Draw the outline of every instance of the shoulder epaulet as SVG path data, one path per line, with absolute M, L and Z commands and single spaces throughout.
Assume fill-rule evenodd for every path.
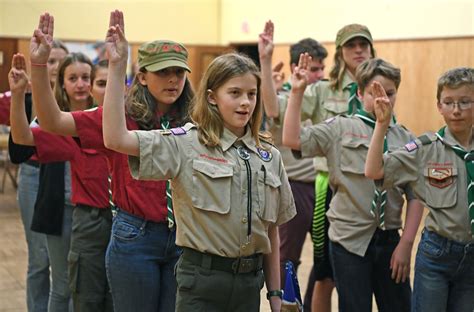
M 437 140 L 437 136 L 434 134 L 424 134 L 420 136 L 419 135 L 418 139 L 422 144 L 423 145 L 427 145 L 432 143 L 436 141 Z
M 273 147 L 275 147 L 274 143 L 271 137 L 269 138 L 264 138 L 260 137 L 260 141 L 263 143 L 267 144 Z
M 410 132 L 403 124 L 397 123 L 397 125 L 398 125 L 405 130 L 409 132 Z

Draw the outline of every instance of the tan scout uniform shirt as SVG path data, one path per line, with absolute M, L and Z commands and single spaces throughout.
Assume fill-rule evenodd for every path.
M 327 215 L 330 222 L 329 237 L 332 241 L 340 244 L 349 251 L 360 256 L 364 256 L 371 239 L 379 224 L 378 215 L 375 219 L 371 212 L 371 203 L 374 197 L 375 185 L 373 181 L 365 177 L 365 162 L 373 129 L 357 117 L 341 115 L 314 126 L 301 129 L 301 157 L 326 156 L 329 170 L 329 181 L 334 193 Z M 387 203 L 385 207 L 385 226 L 387 230 L 401 228 L 401 210 L 404 203 L 403 194 L 404 192 L 408 201 L 415 198 L 413 193 L 406 187 L 398 187 L 387 190 Z M 397 124 L 391 124 L 387 132 L 388 150 L 394 150 L 414 137 L 409 132 Z
M 199 142 L 197 128 L 189 123 L 183 127 L 188 133 L 176 136 L 169 131 L 136 131 L 140 147 L 140 157 L 129 157 L 130 170 L 133 177 L 141 179 L 171 179 L 173 203 L 177 227 L 177 245 L 225 257 L 238 257 L 247 256 L 257 253 L 271 253 L 271 248 L 268 233 L 268 225 L 285 223 L 296 215 L 293 198 L 279 152 L 268 144 L 273 159 L 265 161 L 261 158 L 249 129 L 242 138 L 238 138 L 226 128 L 221 139 L 221 146 L 214 148 L 208 148 Z M 238 155 L 235 146 L 244 145 L 250 154 L 252 206 L 252 235 L 249 243 L 247 236 L 248 217 L 247 212 L 247 197 L 249 189 L 247 179 L 247 171 L 245 163 Z
M 319 81 L 308 86 L 305 91 L 301 108 L 301 121 L 310 120 L 312 124 L 317 124 L 327 119 L 348 112 L 348 100 L 350 96 L 350 86 L 353 81 L 347 72 L 346 72 L 341 82 L 342 90 L 333 90 L 330 86 L 330 82 L 326 80 Z M 316 171 L 322 171 L 327 172 L 328 170 L 326 159 L 325 157 L 314 157 L 314 167 Z M 288 100 L 288 96 L 279 97 L 280 111 L 279 115 L 281 121 L 283 120 L 287 106 Z
M 467 182 L 467 175 L 465 163 L 452 149 L 444 145 L 440 140 L 424 145 L 418 139 L 413 143 L 409 143 L 405 147 L 384 156 L 384 186 L 388 187 L 401 184 L 410 183 L 417 197 L 428 207 L 430 211 L 425 220 L 425 225 L 427 229 L 449 239 L 464 243 L 473 241 L 468 211 Z M 449 144 L 458 144 L 447 127 L 444 139 Z M 474 147 L 474 137 L 471 141 L 471 148 Z M 434 133 L 429 133 L 428 137 L 433 137 Z

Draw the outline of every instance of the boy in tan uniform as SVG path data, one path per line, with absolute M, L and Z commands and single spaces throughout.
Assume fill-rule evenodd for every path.
M 381 59 L 371 59 L 360 65 L 356 74 L 364 109 L 357 110 L 354 116 L 343 115 L 331 118 L 320 124 L 300 129 L 299 112 L 305 84 L 304 70 L 306 56 L 302 55 L 300 62 L 301 69 L 293 77 L 293 86 L 283 128 L 283 143 L 295 150 L 300 150 L 303 157 L 325 156 L 328 162 L 329 180 L 334 193 L 327 215 L 329 222 L 330 256 L 339 297 L 339 311 L 372 311 L 372 295 L 374 293 L 379 311 L 410 311 L 411 290 L 408 280 L 411 248 L 422 213 L 422 208 L 407 185 L 378 192 L 373 182 L 364 176 L 365 159 L 369 142 L 375 122 L 371 113 L 373 102 L 373 81 L 380 88 L 385 88 L 390 95 L 391 104 L 395 102 L 397 90 L 400 80 L 400 71 Z M 386 149 L 393 149 L 412 136 L 407 130 L 392 121 L 386 135 Z M 404 203 L 403 194 L 408 202 L 408 214 L 406 228 L 400 240 L 398 230 L 402 227 L 401 212 Z
M 473 132 L 474 68 L 456 68 L 448 71 L 441 76 L 438 82 L 437 103 L 438 110 L 447 124 L 436 133 L 428 133 L 405 145 L 402 149 L 389 153 L 382 157 L 383 134 L 387 128 L 392 110 L 386 101 L 377 101 L 375 107 L 377 121 L 368 154 L 366 166 L 366 176 L 375 179 L 383 179 L 383 187 L 391 187 L 408 183 L 412 186 L 416 196 L 428 206 L 429 210 L 416 258 L 413 303 L 413 311 L 440 311 L 472 312 L 474 308 L 474 142 Z M 382 93 L 378 98 L 385 98 Z
M 285 264 L 289 259 L 295 266 L 298 271 L 303 246 L 308 233 L 311 234 L 313 214 L 315 203 L 314 185 L 316 174 L 312 159 L 295 159 L 290 150 L 281 144 L 282 127 L 280 122 L 275 122 L 271 117 L 267 123 L 268 129 L 271 133 L 276 147 L 280 151 L 294 197 L 297 214 L 292 220 L 279 226 L 280 242 L 280 260 L 282 275 L 282 286 L 285 282 Z M 297 42 L 290 47 L 290 60 L 291 72 L 297 65 L 301 53 L 307 52 L 313 58 L 309 67 L 308 84 L 316 83 L 324 77 L 324 61 L 327 56 L 327 51 L 320 43 L 313 39 L 307 38 Z M 262 73 L 269 74 L 271 67 L 273 48 L 272 42 L 267 42 L 265 30 L 259 38 L 259 54 Z M 311 312 L 311 304 L 313 291 L 316 280 L 314 265 L 312 266 L 303 302 L 305 311 Z M 278 92 L 279 97 L 287 99 L 292 84 L 288 82 L 283 85 L 283 90 Z M 266 27 L 272 26 L 271 22 L 267 22 Z M 307 119 L 308 124 L 312 122 Z
M 352 114 L 360 104 L 356 95 L 357 86 L 354 80 L 355 72 L 358 65 L 364 61 L 375 56 L 372 37 L 370 31 L 366 26 L 355 24 L 345 26 L 338 31 L 336 38 L 336 51 L 334 57 L 335 63 L 330 72 L 330 79 L 308 84 L 304 94 L 300 119 L 306 125 L 317 124 L 331 117 L 344 113 Z M 312 310 L 324 312 L 331 311 L 331 297 L 334 286 L 333 275 L 328 253 L 328 221 L 325 214 L 329 207 L 332 192 L 328 185 L 328 169 L 325 157 L 314 157 L 313 162 L 315 173 L 315 206 L 313 216 L 311 233 L 314 247 L 314 269 L 316 282 L 313 293 Z M 267 22 L 264 32 L 260 35 L 259 44 L 260 57 L 262 69 L 262 93 L 266 114 L 275 127 L 281 127 L 288 102 L 288 93 L 277 96 L 271 77 L 271 58 L 273 50 L 273 23 Z M 282 152 L 284 160 L 293 159 L 288 153 Z

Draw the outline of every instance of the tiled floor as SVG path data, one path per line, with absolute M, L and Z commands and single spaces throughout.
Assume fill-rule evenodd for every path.
M 27 262 L 27 252 L 23 229 L 18 210 L 16 200 L 16 190 L 8 180 L 5 186 L 5 192 L 0 195 L 0 301 L 0 312 L 15 312 L 26 311 L 25 294 L 25 282 Z M 307 279 L 310 269 L 310 265 L 312 261 L 312 248 L 310 240 L 308 236 L 303 249 L 302 262 L 298 272 L 301 289 L 303 295 L 306 287 Z M 266 290 L 262 289 L 262 297 L 261 312 L 271 311 L 265 297 Z M 333 311 L 337 311 L 337 294 L 333 293 Z M 0 168 L 0 177 L 4 174 Z M 412 265 L 413 267 L 414 253 L 412 259 Z M 417 246 L 418 241 L 417 239 L 415 246 Z

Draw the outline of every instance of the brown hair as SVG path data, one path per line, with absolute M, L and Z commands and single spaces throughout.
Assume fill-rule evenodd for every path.
M 220 139 L 224 129 L 222 117 L 217 106 L 208 102 L 208 90 L 215 91 L 230 79 L 250 73 L 254 76 L 257 82 L 257 93 L 256 106 L 249 121 L 252 136 L 255 140 L 257 146 L 261 146 L 260 142 L 260 138 L 267 139 L 270 137 L 266 134 L 259 133 L 263 114 L 263 109 L 260 96 L 260 88 L 261 84 L 260 71 L 253 61 L 248 57 L 244 55 L 236 53 L 228 53 L 218 57 L 211 62 L 203 76 L 198 90 L 192 104 L 191 117 L 192 121 L 198 126 L 199 139 L 205 146 L 214 147 L 220 144 Z
M 156 113 L 158 105 L 155 99 L 146 86 L 142 85 L 137 77 L 139 73 L 137 73 L 130 87 L 126 100 L 126 113 L 135 121 L 136 121 L 140 129 L 145 130 L 150 130 L 155 128 L 158 122 Z M 187 77 L 181 94 L 173 105 L 177 107 L 178 111 L 178 125 L 183 125 L 188 119 L 188 114 L 189 104 L 191 101 L 194 94 L 188 78 Z M 147 69 L 142 68 L 138 71 L 145 73 Z
M 437 86 L 437 99 L 439 103 L 442 91 L 446 87 L 452 89 L 456 89 L 465 85 L 467 85 L 474 89 L 474 68 L 464 67 L 459 67 L 451 69 L 446 72 L 439 78 Z
M 342 53 L 342 46 L 338 46 L 334 55 L 334 64 L 329 74 L 330 80 L 330 87 L 334 90 L 341 89 L 341 85 L 346 69 L 346 64 L 344 61 Z M 364 38 L 369 43 L 371 52 L 371 56 L 372 58 L 376 56 L 376 52 L 371 42 Z
M 55 98 L 59 107 L 63 111 L 70 111 L 70 104 L 69 97 L 66 92 L 64 88 L 64 77 L 66 68 L 70 65 L 77 62 L 86 64 L 90 65 L 91 71 L 91 76 L 90 78 L 92 82 L 94 78 L 93 76 L 94 72 L 92 71 L 93 65 L 89 58 L 85 54 L 78 52 L 80 53 L 70 53 L 64 58 L 59 66 L 55 85 L 54 90 Z M 93 99 L 91 95 L 90 94 L 88 101 L 91 108 L 93 104 Z
M 359 90 L 363 93 L 368 84 L 372 81 L 374 77 L 379 75 L 384 77 L 394 82 L 397 90 L 399 86 L 401 81 L 401 74 L 400 69 L 387 62 L 382 59 L 378 58 L 374 58 L 366 61 L 359 65 L 357 69 L 355 77 Z

